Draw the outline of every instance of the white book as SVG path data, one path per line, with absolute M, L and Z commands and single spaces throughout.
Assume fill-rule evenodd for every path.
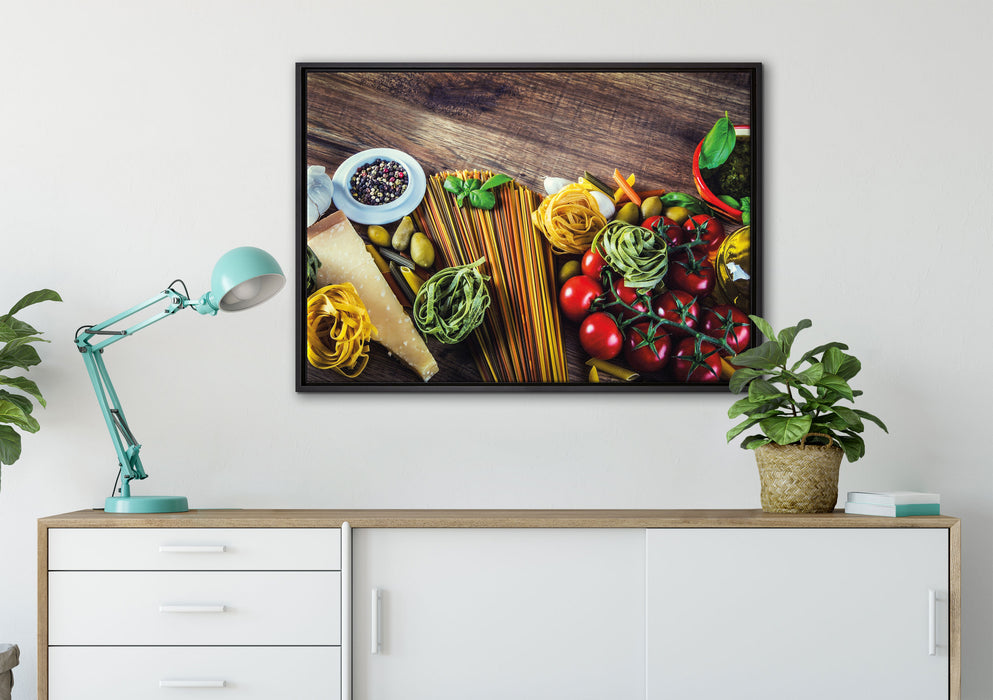
M 936 503 L 906 504 L 896 505 L 881 505 L 847 502 L 844 511 L 849 514 L 896 517 L 935 515 L 940 515 L 940 505 Z
M 848 492 L 847 501 L 853 503 L 859 503 L 879 505 L 936 504 L 940 504 L 940 494 L 909 491 L 860 492 L 859 491 Z

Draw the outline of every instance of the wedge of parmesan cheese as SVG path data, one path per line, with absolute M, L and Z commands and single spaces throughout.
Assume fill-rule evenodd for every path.
M 308 245 L 321 263 L 316 276 L 318 287 L 349 282 L 353 284 L 367 309 L 372 323 L 378 332 L 372 338 L 412 369 L 426 382 L 438 372 L 438 365 L 412 322 L 366 249 L 365 244 L 342 212 L 338 211 L 317 222 L 308 229 Z

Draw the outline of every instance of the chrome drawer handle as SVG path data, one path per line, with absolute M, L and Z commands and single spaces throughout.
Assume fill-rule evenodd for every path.
M 226 549 L 225 545 L 160 545 L 158 551 L 161 553 L 224 553 Z
M 222 613 L 226 611 L 226 605 L 178 605 L 160 604 L 158 610 L 163 613 Z
M 226 687 L 226 681 L 222 680 L 159 680 L 159 688 L 222 688 Z

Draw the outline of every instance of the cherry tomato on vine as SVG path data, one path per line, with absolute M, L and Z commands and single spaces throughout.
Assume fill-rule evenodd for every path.
M 585 318 L 580 326 L 580 342 L 585 351 L 593 357 L 604 360 L 614 359 L 621 352 L 624 338 L 614 318 L 605 312 L 594 312 Z
M 619 278 L 612 284 L 612 292 L 615 301 L 611 311 L 629 320 L 640 314 L 648 313 L 650 298 L 646 292 L 627 286 L 623 278 Z
M 662 216 L 654 216 L 647 219 L 642 223 L 642 227 L 656 231 L 664 237 L 668 246 L 673 247 L 685 242 L 686 238 L 684 229 L 672 219 Z
M 729 304 L 722 304 L 705 311 L 700 330 L 705 334 L 712 337 L 723 339 L 732 349 L 737 354 L 749 347 L 751 324 L 746 314 L 741 310 Z
M 685 222 L 683 227 L 686 232 L 684 243 L 698 239 L 706 243 L 706 249 L 708 253 L 717 251 L 726 236 L 723 225 L 719 220 L 712 216 L 704 214 L 700 214 L 692 217 Z
M 669 269 L 666 280 L 670 286 L 690 293 L 701 298 L 708 296 L 715 286 L 716 280 L 716 272 L 711 262 L 703 257 L 690 255 L 683 252 L 673 255 L 669 262 Z
M 583 256 L 581 263 L 581 269 L 583 274 L 598 280 L 601 278 L 601 273 L 607 265 L 606 261 L 599 252 L 591 248 Z
M 680 342 L 672 358 L 672 367 L 674 374 L 678 380 L 686 382 L 698 382 L 702 383 L 717 382 L 720 378 L 721 368 L 720 355 L 716 346 L 706 341 L 700 341 L 697 349 L 697 338 L 687 337 Z
M 649 373 L 656 372 L 664 368 L 669 361 L 673 344 L 673 338 L 661 327 L 652 332 L 650 322 L 636 324 L 628 329 L 625 336 L 624 349 L 624 356 L 627 363 L 632 369 L 642 373 Z
M 582 274 L 569 278 L 563 285 L 559 294 L 560 307 L 567 318 L 576 322 L 580 322 L 589 314 L 593 301 L 604 292 L 602 285 L 595 279 Z
M 669 290 L 655 299 L 653 309 L 657 315 L 669 321 L 683 324 L 690 329 L 696 329 L 701 315 L 700 305 L 692 294 L 681 290 Z M 673 336 L 678 337 L 688 335 L 685 329 L 669 326 L 665 326 L 666 331 Z

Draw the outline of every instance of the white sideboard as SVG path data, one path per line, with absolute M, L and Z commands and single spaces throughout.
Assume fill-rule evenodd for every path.
M 39 519 L 39 699 L 138 698 L 199 697 L 210 688 L 224 688 L 223 697 L 376 700 L 548 698 L 635 700 L 675 697 L 798 698 L 960 698 L 960 522 L 953 517 L 875 518 L 838 513 L 796 516 L 747 511 L 200 510 L 182 514 L 128 515 L 83 511 Z

